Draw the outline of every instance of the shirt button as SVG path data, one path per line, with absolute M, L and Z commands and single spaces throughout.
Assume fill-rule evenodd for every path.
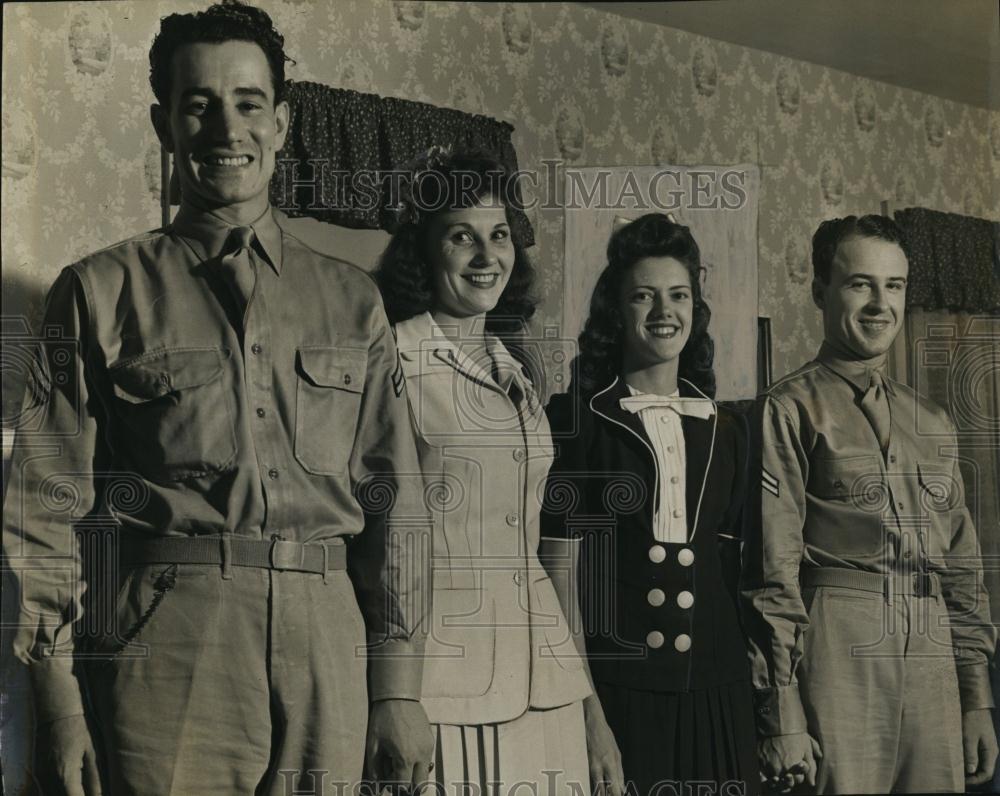
M 679 518 L 683 517 L 684 513 L 682 509 L 679 508 L 675 508 L 672 513 L 673 518 Z
M 650 605 L 654 607 L 658 607 L 664 604 L 665 600 L 665 594 L 661 589 L 655 588 L 649 591 L 647 595 L 647 600 Z
M 266 414 L 265 409 L 263 408 L 257 408 L 256 411 L 256 415 L 260 418 L 264 418 Z
M 525 457 L 525 453 L 523 449 L 519 448 L 515 448 L 513 452 L 513 459 L 518 462 L 523 461 Z
M 653 545 L 649 550 L 648 557 L 654 563 L 660 563 L 664 561 L 666 557 L 666 551 L 664 547 L 660 545 Z
M 694 597 L 692 593 L 685 590 L 678 593 L 676 600 L 679 607 L 683 609 L 687 609 L 691 608 L 694 602 Z
M 519 517 L 517 513 L 510 512 L 506 516 L 506 521 L 509 526 L 516 527 L 519 523 Z
M 694 552 L 688 548 L 683 548 L 678 552 L 677 557 L 678 563 L 682 566 L 687 567 L 692 565 L 695 559 Z
M 646 642 L 649 647 L 653 649 L 657 649 L 663 646 L 665 640 L 663 634 L 658 631 L 652 631 L 646 635 Z
M 904 508 L 904 505 L 902 501 L 901 501 L 897 503 L 897 508 L 901 510 Z
M 343 383 L 346 385 L 350 385 L 352 380 L 350 374 L 345 374 L 343 377 Z
M 672 445 L 668 445 L 666 449 L 668 453 L 673 453 L 674 451 L 674 446 Z
M 520 571 L 516 571 L 513 575 L 513 581 L 516 585 L 520 585 L 522 581 L 522 577 Z
M 268 477 L 272 480 L 278 479 L 279 475 L 279 471 L 274 468 L 268 469 Z
M 251 351 L 253 354 L 258 355 L 262 352 L 263 348 L 259 343 L 254 343 L 251 347 Z
M 686 634 L 679 634 L 674 641 L 674 647 L 679 652 L 687 652 L 691 647 L 692 641 L 690 636 Z
M 890 463 L 896 463 L 897 459 L 896 455 L 890 455 L 889 458 Z
M 670 483 L 673 484 L 678 484 L 679 482 L 679 477 L 675 475 L 670 477 Z
M 660 422 L 665 424 L 669 422 L 669 418 L 665 415 L 660 417 Z

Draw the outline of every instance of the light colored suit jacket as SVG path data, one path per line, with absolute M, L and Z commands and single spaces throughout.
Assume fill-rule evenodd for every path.
M 477 356 L 447 338 L 428 313 L 398 324 L 395 329 L 433 526 L 433 599 L 421 697 L 431 723 L 476 724 L 510 721 L 530 708 L 558 707 L 586 697 L 591 690 L 552 584 L 538 559 L 540 503 L 553 452 L 548 423 L 533 388 L 520 366 L 498 339 L 487 335 L 489 353 L 499 369 L 501 388 L 491 374 L 490 356 Z

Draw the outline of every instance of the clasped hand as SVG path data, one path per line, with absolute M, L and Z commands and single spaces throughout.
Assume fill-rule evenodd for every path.
M 770 790 L 787 793 L 805 782 L 815 788 L 818 764 L 822 754 L 819 744 L 806 732 L 767 737 L 760 741 L 758 749 L 762 780 Z

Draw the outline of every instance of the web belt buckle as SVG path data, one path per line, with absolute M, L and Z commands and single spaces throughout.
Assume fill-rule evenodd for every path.
M 274 539 L 271 545 L 269 558 L 271 568 L 275 570 L 296 570 L 300 571 L 304 570 L 305 545 L 301 543 L 282 539 Z

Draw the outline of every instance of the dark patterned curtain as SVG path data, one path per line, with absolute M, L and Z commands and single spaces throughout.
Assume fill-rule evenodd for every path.
M 284 148 L 277 154 L 278 162 L 270 188 L 271 203 L 292 216 L 306 216 L 352 228 L 391 229 L 396 182 L 385 173 L 401 166 L 433 145 L 471 147 L 488 151 L 511 171 L 517 171 L 517 158 L 511 139 L 512 125 L 483 116 L 406 100 L 390 98 L 308 82 L 288 81 L 286 95 L 291 109 L 290 129 Z M 516 209 L 511 213 L 513 232 L 524 246 L 534 245 L 534 235 L 525 213 Z
M 895 218 L 904 231 L 907 242 L 910 268 L 907 291 L 907 305 L 928 310 L 948 309 L 958 311 L 985 313 L 1000 313 L 1000 236 L 998 223 L 982 219 L 920 208 L 909 208 L 895 212 Z

